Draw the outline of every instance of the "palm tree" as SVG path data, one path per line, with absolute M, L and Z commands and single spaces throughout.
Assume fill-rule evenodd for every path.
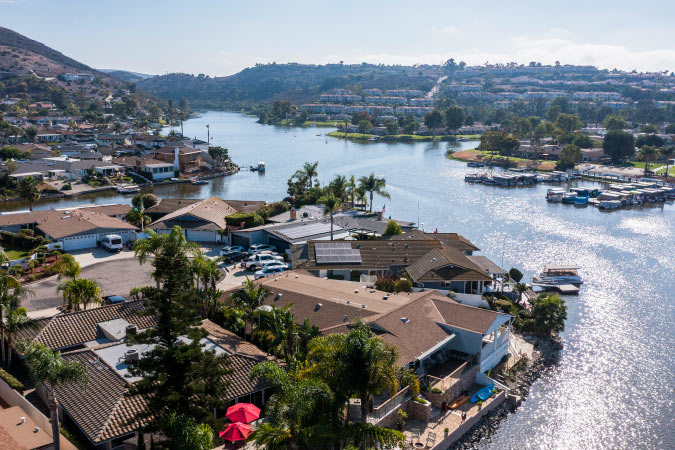
M 93 280 L 81 278 L 77 278 L 68 280 L 58 286 L 57 291 L 62 292 L 62 296 L 64 301 L 64 305 L 70 310 L 72 309 L 79 310 L 81 304 L 85 310 L 90 303 L 98 304 L 102 303 L 101 294 L 102 296 L 102 290 L 99 284 Z
M 199 255 L 192 260 L 193 271 L 195 278 L 195 287 L 198 289 L 205 290 L 210 289 L 215 290 L 218 282 L 222 277 L 220 270 L 216 261 L 205 257 L 203 255 Z
M 261 342 L 268 351 L 284 359 L 287 363 L 291 364 L 296 355 L 299 342 L 299 332 L 298 327 L 295 323 L 293 315 L 290 309 L 292 305 L 287 305 L 281 308 L 273 307 L 268 311 L 258 311 L 260 323 L 253 334 L 257 341 Z
M 318 199 L 317 203 L 324 206 L 323 216 L 330 216 L 330 223 L 331 227 L 330 236 L 331 242 L 333 239 L 334 215 L 339 209 L 341 205 L 340 199 L 336 197 L 333 193 L 329 193 L 331 194 L 325 195 Z
M 0 305 L 1 310 L 0 319 L 2 322 L 0 326 L 3 336 L 3 360 L 4 358 L 4 338 L 6 335 L 7 347 L 7 367 L 11 366 L 12 356 L 12 343 L 17 333 L 23 330 L 37 327 L 37 322 L 27 316 L 27 311 L 25 307 L 20 307 L 22 294 L 19 294 L 15 288 L 13 295 L 9 298 L 7 302 Z
M 25 355 L 25 360 L 30 375 L 34 382 L 46 385 L 52 427 L 53 445 L 55 450 L 60 450 L 60 430 L 56 392 L 59 386 L 66 383 L 77 383 L 86 388 L 88 373 L 86 367 L 79 362 L 63 360 L 60 352 L 54 352 L 44 345 L 37 342 L 28 342 L 23 344 L 21 350 Z
M 523 295 L 528 289 L 527 285 L 524 283 L 517 283 L 514 285 L 514 289 L 518 294 L 518 302 L 520 303 Z
M 659 149 L 653 146 L 646 146 L 648 145 L 642 147 L 639 153 L 639 158 L 643 160 L 645 163 L 644 171 L 644 175 L 647 176 L 649 170 L 649 166 L 650 162 L 654 161 L 658 158 L 660 154 Z
M 273 386 L 275 393 L 269 400 L 266 407 L 266 413 L 274 429 L 267 429 L 259 434 L 255 432 L 253 436 L 257 443 L 264 443 L 261 441 L 274 437 L 277 446 L 287 443 L 289 449 L 294 450 L 298 448 L 298 441 L 312 421 L 319 416 L 318 411 L 319 407 L 332 401 L 333 397 L 331 391 L 324 382 L 314 379 L 298 379 L 294 373 L 289 373 L 273 362 L 258 363 L 251 371 L 250 376 L 256 378 L 262 378 Z
M 5 338 L 7 331 L 7 323 L 5 318 L 11 317 L 11 311 L 16 308 L 12 303 L 22 300 L 27 295 L 32 292 L 22 287 L 21 281 L 0 268 L 0 344 L 3 364 L 6 359 L 5 346 Z
M 256 315 L 256 311 L 263 305 L 268 292 L 265 287 L 261 285 L 257 285 L 247 277 L 246 282 L 244 287 L 234 292 L 231 297 L 234 306 L 242 310 L 244 315 L 245 325 L 244 329 L 245 339 L 249 340 L 253 330 L 253 323 Z
M 362 186 L 358 186 L 355 190 L 355 196 L 357 201 L 361 204 L 365 204 L 367 201 L 367 193 L 363 188 Z
M 661 153 L 664 157 L 666 160 L 666 169 L 665 176 L 666 182 L 668 182 L 669 172 L 669 168 L 671 159 L 675 156 L 675 146 L 669 146 L 662 149 Z
M 385 198 L 390 199 L 390 194 L 383 190 L 386 186 L 386 182 L 384 178 L 379 178 L 372 173 L 368 176 L 359 178 L 359 187 L 369 194 L 370 203 L 369 206 L 369 211 L 372 212 L 373 200 L 374 194 L 377 194 Z
M 336 175 L 334 179 L 329 183 L 328 187 L 333 194 L 342 202 L 346 200 L 348 196 L 349 183 L 344 175 Z
M 349 197 L 351 203 L 351 207 L 354 208 L 356 191 L 357 185 L 356 186 L 355 176 L 351 175 L 348 182 L 346 187 L 347 189 L 347 193 Z
M 38 179 L 31 176 L 27 176 L 22 179 L 19 184 L 18 189 L 18 193 L 20 198 L 28 202 L 30 211 L 32 211 L 33 204 L 41 198 L 41 193 L 38 187 L 40 183 Z
M 313 163 L 305 162 L 303 166 L 302 172 L 308 180 L 308 193 L 311 189 L 313 184 L 313 180 L 318 174 L 317 170 L 318 166 L 318 161 Z
M 71 254 L 65 253 L 67 254 L 60 255 L 57 262 L 52 266 L 52 270 L 58 273 L 57 279 L 61 280 L 63 278 L 75 279 L 80 275 L 81 271 L 81 267 L 80 265 Z

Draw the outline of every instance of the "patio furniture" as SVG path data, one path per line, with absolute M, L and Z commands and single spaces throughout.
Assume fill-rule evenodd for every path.
M 226 417 L 233 422 L 249 423 L 259 418 L 260 416 L 260 409 L 254 405 L 249 403 L 237 403 L 227 409 Z
M 245 440 L 247 438 L 253 433 L 253 429 L 251 425 L 245 424 L 238 422 L 230 423 L 227 428 L 219 433 L 219 437 L 232 442 Z
M 426 445 L 428 447 L 432 447 L 436 442 L 436 436 L 435 432 L 429 432 L 427 436 Z

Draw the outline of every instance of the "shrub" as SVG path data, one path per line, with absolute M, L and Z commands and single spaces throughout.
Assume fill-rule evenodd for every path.
M 290 208 L 287 203 L 282 201 L 283 202 L 277 202 L 271 203 L 265 206 L 256 213 L 261 216 L 265 221 L 270 217 L 275 216 L 284 212 L 288 211 Z
M 412 289 L 412 282 L 410 279 L 401 277 L 394 282 L 394 286 L 395 292 L 410 292 Z
M 425 405 L 429 403 L 424 399 L 418 396 L 416 396 L 412 398 L 412 400 L 418 403 Z
M 386 235 L 398 235 L 402 234 L 402 230 L 400 226 L 397 222 L 393 220 L 389 220 L 386 226 L 384 233 Z
M 438 388 L 435 387 L 431 389 L 431 392 L 437 394 L 441 394 L 442 392 L 442 390 Z
M 249 228 L 255 226 L 264 225 L 264 219 L 259 215 L 255 213 L 236 213 L 229 216 L 225 217 L 226 223 L 227 225 L 235 227 L 239 227 L 243 221 L 244 225 L 243 228 Z
M 392 293 L 395 292 L 395 285 L 396 281 L 391 277 L 378 277 L 375 283 L 375 288 L 379 290 Z
M 0 367 L 0 378 L 4 380 L 11 388 L 23 393 L 25 386 L 17 379 L 12 375 Z
M 522 280 L 523 276 L 522 272 L 516 268 L 511 268 L 509 271 L 509 277 L 517 283 L 518 283 Z

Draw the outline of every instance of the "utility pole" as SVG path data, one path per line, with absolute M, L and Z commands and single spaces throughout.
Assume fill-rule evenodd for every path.
M 209 124 L 206 125 L 207 129 L 207 143 L 210 147 L 210 128 Z

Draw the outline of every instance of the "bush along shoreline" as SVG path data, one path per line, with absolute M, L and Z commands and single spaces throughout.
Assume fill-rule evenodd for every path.
M 563 347 L 559 337 L 555 336 L 550 338 L 536 337 L 533 360 L 520 362 L 504 375 L 504 382 L 510 389 L 510 394 L 502 404 L 484 417 L 448 449 L 451 450 L 465 450 L 477 448 L 479 443 L 489 438 L 495 434 L 503 420 L 516 411 L 527 396 L 533 383 L 541 377 L 551 372 L 558 363 L 561 351 Z

